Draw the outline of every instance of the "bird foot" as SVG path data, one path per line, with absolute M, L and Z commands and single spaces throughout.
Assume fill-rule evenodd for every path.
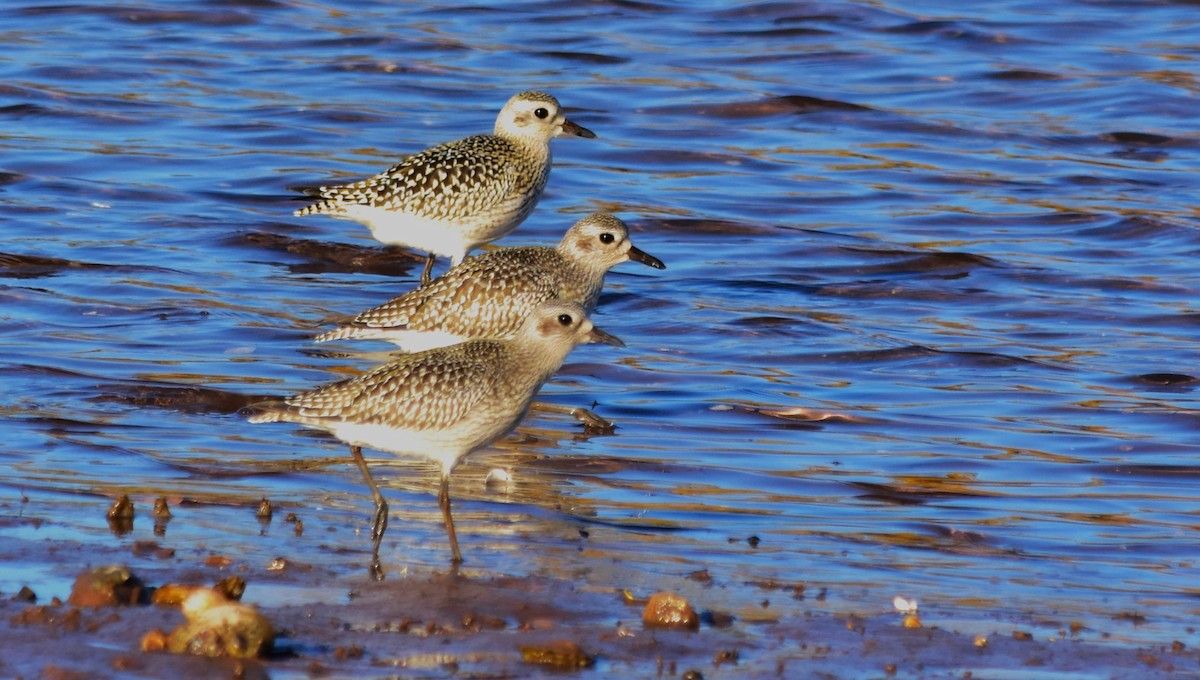
M 372 560 L 369 566 L 369 573 L 371 580 L 378 582 L 383 581 L 385 577 L 385 573 L 383 570 L 377 553 L 372 555 Z
M 615 424 L 612 422 L 599 416 L 590 410 L 585 408 L 576 408 L 571 410 L 570 414 L 582 423 L 587 434 L 595 434 L 606 435 L 615 433 Z

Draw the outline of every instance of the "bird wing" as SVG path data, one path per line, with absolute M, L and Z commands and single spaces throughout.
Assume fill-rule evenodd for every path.
M 528 314 L 541 302 L 558 297 L 560 290 L 560 277 L 550 272 L 547 261 L 556 255 L 552 249 L 539 247 L 501 249 L 471 258 L 428 284 L 360 314 L 353 321 L 353 325 L 380 328 L 404 327 L 416 331 L 439 330 L 472 337 L 504 336 L 514 333 Z
M 511 158 L 513 151 L 505 140 L 489 135 L 478 135 L 433 147 L 409 157 L 376 176 L 347 185 L 321 188 L 323 198 L 442 219 L 450 219 L 477 214 L 506 199 L 517 189 L 520 176 L 518 165 L 504 160 Z
M 367 374 L 296 395 L 286 400 L 288 411 L 287 419 L 315 424 L 326 419 L 393 426 L 417 430 L 450 428 L 472 411 L 497 385 L 495 374 L 503 353 L 502 344 L 494 342 L 475 342 L 404 356 Z

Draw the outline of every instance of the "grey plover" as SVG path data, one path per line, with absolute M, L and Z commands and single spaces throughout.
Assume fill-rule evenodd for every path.
M 419 351 L 477 338 L 513 336 L 530 313 L 543 301 L 558 299 L 580 303 L 589 314 L 594 310 L 608 269 L 630 259 L 661 270 L 666 265 L 632 244 L 626 223 L 608 213 L 594 213 L 573 224 L 556 248 L 538 246 L 503 248 L 472 257 L 431 282 L 357 315 L 349 324 L 318 336 L 316 342 L 355 338 L 388 340 L 407 351 Z
M 372 572 L 380 576 L 378 552 L 387 523 L 387 505 L 371 475 L 360 449 L 365 447 L 399 455 L 426 458 L 439 464 L 441 473 L 439 501 L 455 565 L 462 562 L 451 513 L 448 476 L 461 458 L 487 445 L 516 428 L 540 388 L 562 364 L 570 351 L 578 344 L 597 342 L 623 346 L 619 339 L 594 327 L 581 306 L 574 302 L 550 301 L 538 306 L 512 338 L 476 340 L 417 353 L 400 355 L 397 359 L 366 374 L 277 401 L 252 405 L 251 422 L 290 422 L 327 431 L 349 445 L 352 456 L 370 488 L 376 506 L 372 526 L 373 549 Z
M 321 200 L 294 213 L 298 216 L 321 214 L 366 224 L 377 240 L 429 252 L 420 282 L 427 283 L 436 254 L 450 257 L 453 265 L 460 263 L 471 250 L 510 233 L 532 212 L 547 182 L 551 164 L 550 139 L 566 135 L 593 139 L 596 134 L 566 119 L 556 98 L 546 93 L 527 90 L 510 98 L 498 115 L 493 133 L 472 136 L 423 150 L 373 177 L 346 185 L 321 187 L 308 192 Z

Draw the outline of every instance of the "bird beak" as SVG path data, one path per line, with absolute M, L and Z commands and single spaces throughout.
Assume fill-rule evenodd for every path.
M 596 134 L 591 131 L 568 120 L 564 120 L 561 127 L 563 134 L 591 139 L 596 138 Z
M 625 343 L 615 336 L 608 333 L 594 326 L 585 337 L 585 342 L 592 343 L 601 343 L 611 345 L 617 347 L 626 347 Z
M 662 270 L 666 269 L 665 264 L 660 260 L 636 247 L 631 245 L 628 254 L 630 260 L 638 262 L 654 268 Z

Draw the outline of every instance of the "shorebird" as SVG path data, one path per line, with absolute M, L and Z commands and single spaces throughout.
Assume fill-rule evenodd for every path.
M 632 245 L 626 223 L 609 213 L 595 213 L 575 222 L 556 247 L 535 246 L 503 248 L 472 257 L 429 283 L 356 315 L 348 324 L 315 337 L 316 343 L 345 339 L 380 339 L 389 341 L 406 351 L 419 351 L 472 339 L 490 337 L 510 337 L 517 332 L 526 317 L 543 302 L 554 299 L 578 302 L 589 315 L 595 308 L 607 272 L 616 265 L 631 260 L 659 269 L 665 269 L 663 262 Z
M 510 98 L 498 115 L 493 133 L 477 135 L 438 145 L 415 154 L 374 177 L 345 185 L 320 187 L 306 192 L 320 200 L 293 213 L 297 216 L 320 214 L 360 222 L 368 227 L 377 241 L 419 249 L 429 252 L 420 282 L 428 282 L 436 254 L 450 257 L 453 265 L 460 264 L 471 250 L 510 233 L 532 212 L 547 182 L 551 166 L 550 140 L 560 136 L 594 138 L 596 134 L 566 119 L 556 98 L 546 93 L 528 90 Z
M 512 337 L 526 317 L 542 302 L 556 299 L 579 302 L 589 315 L 595 308 L 608 269 L 629 259 L 661 270 L 665 264 L 631 244 L 627 224 L 609 213 L 594 213 L 573 224 L 556 248 L 538 246 L 503 248 L 472 257 L 431 282 L 357 315 L 349 324 L 317 336 L 316 342 L 355 338 L 387 340 L 407 351 L 419 351 L 481 337 Z M 612 433 L 615 425 L 586 408 L 536 402 L 535 409 L 567 414 L 581 421 L 590 433 Z
M 594 326 L 578 302 L 550 301 L 538 306 L 511 338 L 476 340 L 406 355 L 363 375 L 275 401 L 253 405 L 250 423 L 289 422 L 327 431 L 349 445 L 352 456 L 371 491 L 375 506 L 372 527 L 373 551 L 371 572 L 381 579 L 378 552 L 388 521 L 388 506 L 371 475 L 361 449 L 365 447 L 397 455 L 424 458 L 439 464 L 441 475 L 438 498 L 455 565 L 462 562 L 451 511 L 448 477 L 460 459 L 511 432 L 524 416 L 539 389 L 562 364 L 570 351 L 578 344 L 600 342 L 623 347 L 622 341 Z

